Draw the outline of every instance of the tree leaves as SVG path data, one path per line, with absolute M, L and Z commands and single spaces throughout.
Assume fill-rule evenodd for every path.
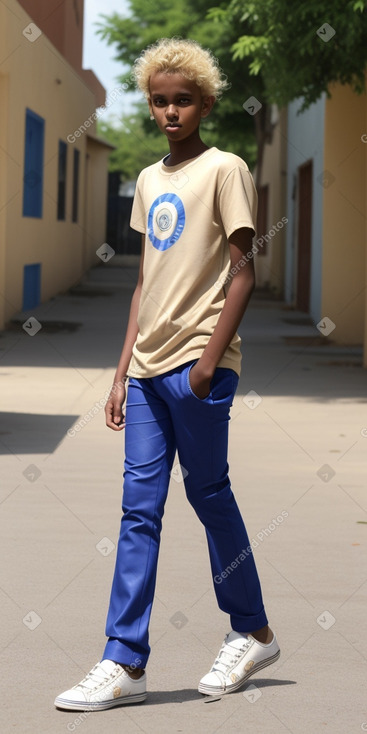
M 267 102 L 277 103 L 281 107 L 293 100 L 302 96 L 304 100 L 302 109 L 306 109 L 325 92 L 329 95 L 329 86 L 336 82 L 350 84 L 357 93 L 365 90 L 365 72 L 367 60 L 367 2 L 363 0 L 315 0 L 296 0 L 290 4 L 287 0 L 254 0 L 250 2 L 232 2 L 226 7 L 211 9 L 211 17 L 217 17 L 228 27 L 237 28 L 241 33 L 231 47 L 234 59 L 248 59 L 250 74 L 261 75 L 264 86 L 264 97 Z
M 251 77 L 249 64 L 240 59 L 233 58 L 231 47 L 236 41 L 239 25 L 233 26 L 230 19 L 222 20 L 226 15 L 225 7 L 210 13 L 214 0 L 188 0 L 185 4 L 176 0 L 130 0 L 130 13 L 127 19 L 115 13 L 110 16 L 102 15 L 97 31 L 105 41 L 116 47 L 116 58 L 131 69 L 134 62 L 143 49 L 160 38 L 173 36 L 194 39 L 213 52 L 218 58 L 221 67 L 231 83 L 231 87 L 215 105 L 210 117 L 202 123 L 203 138 L 207 144 L 214 145 L 224 150 L 229 150 L 245 158 L 250 167 L 255 161 L 254 129 L 253 120 L 244 110 L 242 105 L 249 96 L 254 95 L 258 98 L 262 97 L 263 86 L 261 78 Z M 134 89 L 130 70 L 119 77 L 130 89 Z M 138 116 L 144 129 L 144 114 L 139 110 Z M 103 132 L 109 140 L 108 125 Z

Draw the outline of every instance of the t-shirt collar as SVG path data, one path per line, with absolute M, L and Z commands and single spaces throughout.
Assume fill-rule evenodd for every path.
M 168 157 L 167 154 L 160 162 L 160 169 L 161 173 L 170 175 L 173 173 L 183 169 L 197 161 L 201 160 L 211 154 L 218 149 L 214 146 L 213 146 L 193 158 L 187 159 L 178 164 L 174 166 L 166 166 L 164 162 Z

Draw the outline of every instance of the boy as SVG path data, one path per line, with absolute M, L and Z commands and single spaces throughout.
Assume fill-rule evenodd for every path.
M 206 530 L 215 592 L 220 609 L 230 614 L 231 628 L 211 669 L 199 682 L 199 692 L 211 695 L 225 694 L 238 689 L 250 675 L 278 659 L 280 652 L 275 636 L 268 627 L 257 573 L 247 533 L 230 486 L 227 459 L 229 412 L 240 375 L 240 338 L 236 333 L 255 285 L 251 246 L 255 228 L 257 196 L 248 166 L 238 156 L 207 147 L 198 134 L 201 119 L 207 117 L 226 84 L 213 56 L 193 41 L 164 38 L 144 51 L 135 64 L 135 78 L 140 89 L 146 94 L 151 116 L 168 140 L 170 152 L 163 160 L 143 170 L 138 179 L 130 225 L 142 234 L 142 253 L 138 282 L 132 300 L 126 336 L 106 411 L 106 426 L 117 432 L 126 427 L 124 472 L 123 513 L 106 632 L 108 639 L 102 659 L 80 683 L 56 698 L 55 706 L 65 709 L 99 710 L 146 699 L 146 666 L 149 655 L 148 630 L 155 585 L 161 525 L 175 451 L 182 465 L 186 495 Z M 126 376 L 129 380 L 125 418 L 123 411 Z M 222 573 L 232 562 L 231 573 Z

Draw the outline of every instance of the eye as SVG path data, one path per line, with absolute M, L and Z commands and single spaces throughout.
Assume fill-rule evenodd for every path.
M 153 101 L 154 105 L 157 106 L 163 106 L 165 104 L 165 100 L 162 98 L 155 98 Z
M 190 98 L 186 97 L 182 97 L 179 99 L 179 103 L 182 104 L 190 104 L 191 100 Z

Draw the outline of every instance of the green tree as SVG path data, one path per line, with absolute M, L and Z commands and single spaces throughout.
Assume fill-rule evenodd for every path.
M 235 30 L 237 38 L 230 48 L 233 60 L 247 62 L 250 77 L 259 80 L 261 110 L 254 115 L 257 147 L 257 184 L 260 185 L 264 145 L 270 134 L 270 103 L 276 103 L 280 108 L 301 97 L 299 112 L 306 109 L 319 98 L 324 91 L 330 97 L 332 83 L 350 84 L 357 93 L 365 89 L 365 73 L 367 57 L 367 2 L 362 0 L 308 0 L 232 0 L 211 9 L 208 14 L 209 19 L 218 23 L 231 39 Z
M 263 150 L 269 132 L 270 102 L 282 107 L 297 98 L 304 97 L 300 110 L 306 109 L 325 92 L 330 96 L 330 87 L 335 82 L 350 84 L 356 92 L 365 90 L 365 72 L 367 57 L 367 0 L 292 0 L 236 0 L 213 7 L 214 0 L 189 0 L 184 4 L 175 0 L 130 0 L 130 17 L 124 18 L 116 13 L 110 16 L 102 15 L 98 32 L 110 44 L 116 46 L 116 57 L 130 68 L 143 48 L 163 36 L 191 38 L 210 48 L 219 59 L 222 68 L 231 83 L 231 88 L 215 106 L 211 115 L 203 124 L 203 137 L 208 144 L 232 151 L 245 158 L 251 168 L 257 160 L 257 180 L 260 181 Z M 118 149 L 111 159 L 120 162 L 122 170 L 137 170 L 152 161 L 156 152 L 161 151 L 162 139 L 155 127 L 150 123 L 146 106 L 141 104 L 137 109 L 132 132 L 126 133 L 128 123 L 126 119 L 117 140 Z M 243 109 L 244 101 L 253 96 L 262 103 L 259 111 L 252 116 Z M 133 90 L 130 71 L 120 77 Z M 115 131 L 105 127 L 105 136 L 114 143 Z M 154 140 L 159 135 L 161 143 Z
M 167 140 L 162 136 L 147 133 L 144 127 L 144 118 L 142 114 L 137 114 L 124 116 L 117 128 L 108 121 L 99 120 L 97 125 L 98 133 L 117 148 L 109 155 L 109 168 L 110 172 L 120 171 L 122 175 L 122 180 L 135 180 L 142 169 L 158 160 L 168 153 Z
M 225 27 L 214 18 L 208 19 L 208 12 L 213 4 L 213 0 L 188 0 L 184 3 L 173 0 L 130 0 L 130 16 L 125 18 L 116 13 L 109 16 L 101 14 L 101 21 L 97 32 L 111 45 L 116 46 L 116 58 L 131 69 L 135 60 L 144 48 L 162 37 L 170 37 L 175 36 L 194 39 L 211 50 L 218 57 L 221 67 L 231 83 L 231 87 L 216 104 L 211 115 L 202 125 L 203 138 L 208 145 L 215 145 L 224 150 L 229 150 L 245 158 L 251 167 L 256 161 L 256 147 L 253 120 L 243 108 L 243 104 L 250 95 L 262 97 L 263 87 L 261 78 L 250 77 L 247 65 L 240 59 L 234 59 L 230 49 L 237 39 L 237 29 L 228 24 Z M 155 135 L 161 135 L 149 120 L 147 106 L 139 107 L 137 114 L 142 121 L 142 128 L 150 142 Z M 134 88 L 129 70 L 119 78 L 130 89 Z M 109 131 L 105 133 L 109 140 Z
M 295 0 L 252 0 L 248 2 L 241 0 L 232 0 L 232 2 L 220 5 L 209 12 L 209 18 L 229 29 L 237 28 L 237 40 L 230 46 L 234 61 L 245 60 L 249 63 L 249 73 L 256 78 L 261 77 L 263 82 L 264 99 L 281 107 L 298 97 L 303 97 L 302 110 L 306 109 L 325 92 L 330 96 L 330 87 L 333 83 L 350 84 L 357 93 L 365 91 L 365 74 L 367 59 L 367 0 Z

